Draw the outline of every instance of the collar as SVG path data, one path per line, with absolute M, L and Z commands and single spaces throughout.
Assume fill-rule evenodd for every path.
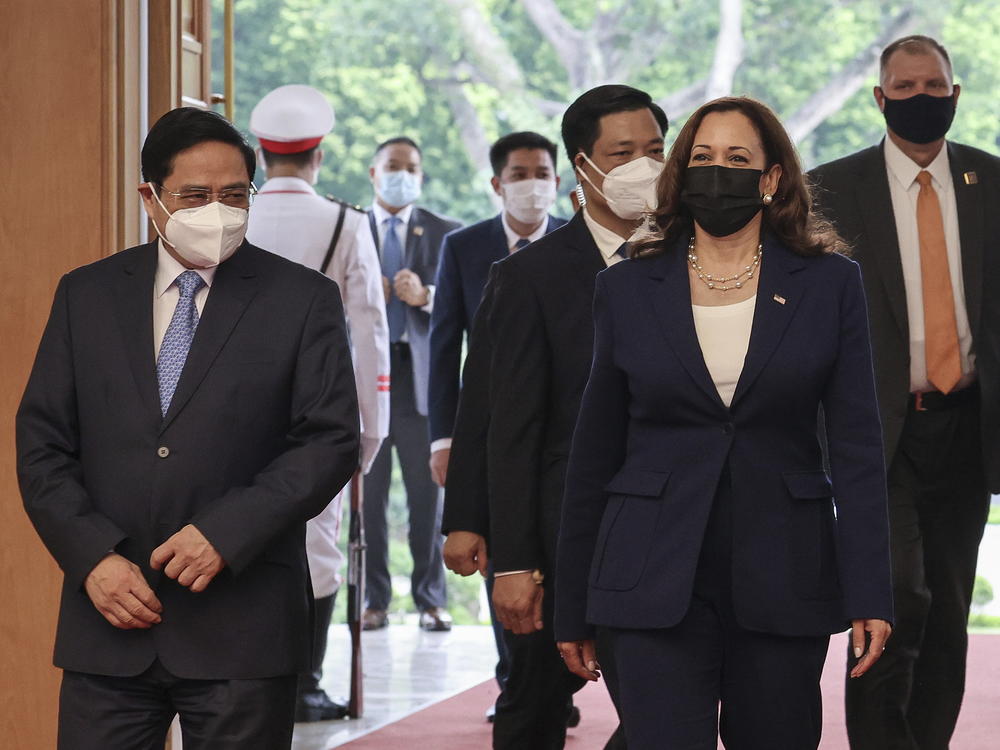
M 500 215 L 503 229 L 506 236 L 507 246 L 508 250 L 514 248 L 522 236 L 515 232 L 510 226 L 507 219 L 507 213 L 504 209 Z M 537 229 L 525 238 L 530 242 L 534 242 L 544 236 L 548 227 L 550 218 L 547 214 Z
M 615 232 L 600 224 L 590 215 L 585 206 L 582 210 L 584 221 L 599 251 L 606 261 L 612 257 L 626 240 Z
M 155 298 L 161 297 L 174 282 L 179 275 L 188 270 L 165 250 L 162 239 L 157 244 L 157 265 L 154 280 L 154 292 Z M 211 287 L 217 267 L 205 269 L 193 269 L 202 277 L 207 287 Z
M 376 223 L 380 231 L 384 230 L 386 220 L 394 215 L 400 219 L 403 226 L 408 226 L 413 209 L 413 203 L 403 207 L 397 214 L 392 214 L 385 209 L 376 201 L 373 204 L 373 213 L 375 217 Z
M 289 176 L 282 176 L 268 179 L 261 187 L 258 194 L 279 193 L 305 193 L 316 195 L 314 187 L 302 178 Z
M 906 155 L 895 143 L 890 137 L 884 137 L 884 151 L 885 161 L 889 175 L 905 190 L 909 190 L 914 183 L 918 174 L 924 169 Z M 935 158 L 926 169 L 931 175 L 933 184 L 936 190 L 940 190 L 951 183 L 951 178 L 947 144 L 945 143 Z

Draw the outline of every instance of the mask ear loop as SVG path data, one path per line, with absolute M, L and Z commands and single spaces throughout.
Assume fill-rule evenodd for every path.
M 591 186 L 607 203 L 612 204 L 617 202 L 607 197 L 605 193 L 597 187 L 582 168 L 574 164 L 574 171 L 581 177 L 588 182 Z M 599 173 L 606 178 L 607 174 L 594 164 L 584 152 L 580 150 L 579 154 Z M 584 199 L 579 202 L 582 207 L 586 204 L 585 196 L 582 184 L 578 181 L 577 190 L 578 200 L 582 195 Z
M 155 188 L 152 183 L 149 183 L 151 193 L 154 198 L 163 211 L 167 214 L 168 218 L 172 216 L 171 212 L 168 211 L 158 196 Z M 156 232 L 162 241 L 173 248 L 175 245 L 167 240 L 163 232 L 160 231 L 156 221 L 152 216 L 150 220 L 153 225 Z

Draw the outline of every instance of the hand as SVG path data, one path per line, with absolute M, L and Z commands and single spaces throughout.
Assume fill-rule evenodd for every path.
M 150 560 L 151 567 L 155 570 L 163 569 L 165 575 L 196 593 L 204 590 L 215 576 L 224 566 L 225 562 L 212 545 L 194 525 L 188 524 L 169 538 L 153 551 Z
M 405 303 L 413 307 L 423 307 L 428 303 L 429 293 L 417 274 L 411 270 L 404 268 L 397 273 L 393 281 L 393 287 L 397 297 Z
M 869 670 L 872 665 L 882 656 L 886 643 L 892 632 L 891 626 L 888 622 L 878 619 L 854 619 L 852 623 L 852 642 L 855 658 L 859 660 L 849 674 L 851 678 L 859 677 Z M 865 650 L 866 632 L 870 636 L 866 654 Z
M 446 482 L 448 465 L 450 458 L 450 447 L 438 449 L 430 454 L 429 464 L 432 478 L 435 483 L 444 488 Z
M 529 634 L 543 628 L 542 605 L 544 590 L 542 586 L 534 582 L 531 573 L 526 572 L 512 575 L 495 577 L 492 597 L 497 616 L 505 628 L 516 634 Z
M 386 304 L 390 301 L 392 289 L 391 282 L 384 274 L 381 278 L 382 282 L 382 287 L 385 300 Z
M 596 647 L 593 639 L 574 641 L 558 642 L 557 647 L 567 669 L 586 680 L 596 682 L 600 676 L 600 666 L 596 659 Z
M 84 584 L 85 590 L 95 607 L 112 626 L 121 629 L 147 629 L 161 622 L 162 605 L 149 586 L 138 566 L 119 554 L 112 552 L 103 558 L 86 577 Z
M 362 474 L 365 475 L 369 472 L 382 443 L 382 438 L 375 438 L 362 435 L 360 441 L 360 459 L 359 461 Z
M 486 577 L 488 561 L 486 541 L 484 537 L 473 532 L 465 531 L 452 531 L 447 535 L 443 548 L 444 563 L 448 569 L 462 576 L 469 576 L 478 571 L 482 576 Z

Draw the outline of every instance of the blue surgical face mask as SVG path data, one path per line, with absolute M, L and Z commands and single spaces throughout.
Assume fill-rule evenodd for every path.
M 376 188 L 379 195 L 386 204 L 393 207 L 404 207 L 414 202 L 419 198 L 421 191 L 421 179 L 416 175 L 405 170 L 396 171 L 381 171 L 377 172 Z

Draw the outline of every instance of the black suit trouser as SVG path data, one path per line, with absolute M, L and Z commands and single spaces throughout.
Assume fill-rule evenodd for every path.
M 728 470 L 720 479 L 702 546 L 692 599 L 685 617 L 675 627 L 659 629 L 607 629 L 616 660 L 617 700 L 630 750 L 716 750 L 720 735 L 727 750 L 808 750 L 818 748 L 822 726 L 820 679 L 829 644 L 828 636 L 793 637 L 750 631 L 738 625 L 732 602 L 732 493 Z
M 888 474 L 889 504 L 895 618 L 894 629 L 883 656 L 862 679 L 847 679 L 846 704 L 848 733 L 852 750 L 947 750 L 958 716 L 964 692 L 967 644 L 967 625 L 979 546 L 989 508 L 989 494 L 983 468 L 977 390 L 953 408 L 908 413 Z M 848 654 L 848 672 L 854 663 L 853 654 Z
M 409 522 L 409 546 L 412 558 L 411 591 L 415 605 L 420 611 L 446 605 L 446 581 L 442 555 L 443 539 L 441 535 L 442 495 L 431 476 L 429 465 L 430 448 L 427 420 L 416 408 L 411 354 L 406 344 L 392 344 L 391 352 L 390 433 L 383 442 L 365 482 L 364 520 L 367 549 L 366 564 L 366 595 L 368 608 L 387 610 L 393 594 L 389 569 L 389 545 L 387 515 L 392 469 L 392 450 L 396 450 L 406 494 Z
M 583 686 L 584 681 L 570 672 L 563 664 L 556 646 L 553 629 L 554 602 L 551 588 L 547 586 L 543 598 L 543 629 L 527 635 L 517 635 L 508 630 L 503 631 L 509 662 L 506 684 L 497 702 L 493 728 L 493 750 L 560 750 L 564 747 L 566 735 L 566 723 L 572 704 L 572 695 Z
M 135 677 L 113 677 L 72 672 L 64 672 L 60 695 L 58 750 L 163 750 L 168 729 L 175 714 L 179 714 L 184 750 L 286 750 L 291 746 L 296 688 L 296 675 L 261 679 L 219 680 L 191 680 L 174 677 L 157 660 L 147 671 Z

